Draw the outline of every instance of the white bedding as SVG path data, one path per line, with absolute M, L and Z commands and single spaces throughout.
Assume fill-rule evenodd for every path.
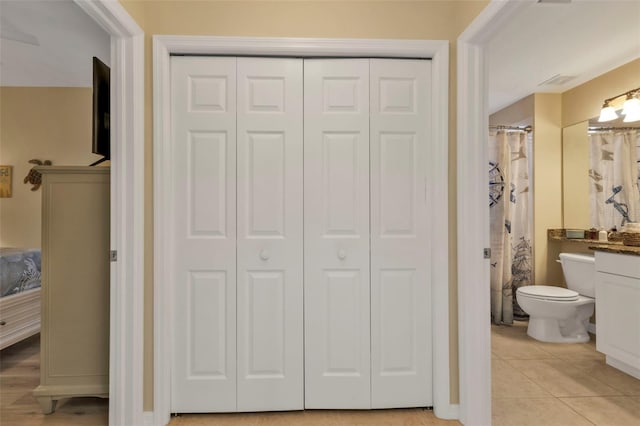
M 40 249 L 34 249 L 6 248 L 0 248 L 0 297 L 10 296 L 25 291 L 40 287 L 41 271 L 41 264 Z
M 40 283 L 41 277 L 40 250 L 33 249 L 0 248 L 0 350 L 35 334 L 40 331 Z

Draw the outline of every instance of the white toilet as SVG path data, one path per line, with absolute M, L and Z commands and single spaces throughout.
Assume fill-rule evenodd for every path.
M 595 257 L 581 254 L 560 253 L 560 261 L 568 288 L 538 285 L 524 286 L 517 289 L 516 295 L 518 304 L 530 317 L 527 331 L 528 335 L 540 341 L 558 343 L 581 343 L 590 341 L 586 326 L 594 311 L 595 303 Z

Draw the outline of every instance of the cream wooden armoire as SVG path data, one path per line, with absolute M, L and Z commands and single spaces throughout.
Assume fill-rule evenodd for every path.
M 369 58 L 324 59 L 184 56 L 171 58 L 172 147 L 170 172 L 171 228 L 166 230 L 170 247 L 172 294 L 171 412 L 190 412 L 296 410 L 307 408 L 359 409 L 432 406 L 431 361 L 431 302 L 426 164 L 429 140 L 431 61 Z
M 32 392 L 46 414 L 51 413 L 55 408 L 55 402 L 60 399 L 79 396 L 108 397 L 109 359 L 110 251 L 110 171 L 109 167 L 48 166 L 37 168 L 42 175 L 42 263 L 41 376 L 40 385 Z

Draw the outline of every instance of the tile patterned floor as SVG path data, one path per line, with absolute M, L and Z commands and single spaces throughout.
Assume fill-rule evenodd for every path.
M 640 381 L 607 365 L 604 360 L 604 355 L 595 351 L 595 340 L 584 344 L 557 344 L 537 342 L 526 335 L 527 322 L 517 322 L 512 326 L 492 326 L 492 400 L 493 426 L 543 426 L 572 426 L 583 425 L 640 426 Z
M 611 426 L 640 426 L 640 381 L 605 364 L 603 355 L 595 351 L 595 343 L 564 345 L 537 342 L 526 335 L 526 323 L 517 322 L 514 326 L 492 326 L 492 405 L 494 426 L 573 426 L 588 425 Z M 85 425 L 94 426 L 107 424 L 108 401 L 97 398 L 77 398 L 59 402 L 55 414 L 44 416 L 30 392 L 39 384 L 39 335 L 0 351 L 0 426 L 58 425 L 63 426 Z M 299 412 L 274 413 L 183 415 L 171 418 L 171 426 L 229 425 L 310 425 L 371 425 L 390 426 L 459 425 L 459 422 L 438 420 L 432 412 L 419 409 L 402 410 L 344 411 L 315 410 Z

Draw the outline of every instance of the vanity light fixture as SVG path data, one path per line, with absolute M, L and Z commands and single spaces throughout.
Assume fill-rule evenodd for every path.
M 601 110 L 601 112 L 598 121 L 601 122 L 606 122 L 614 120 L 618 118 L 614 108 L 610 106 L 608 101 L 605 101 Z
M 625 116 L 623 122 L 632 122 L 640 120 L 640 88 L 637 88 L 605 100 L 604 101 L 598 122 L 604 122 L 611 121 L 619 118 L 615 110 L 611 105 L 613 101 L 624 96 L 626 99 L 621 114 Z
M 624 102 L 622 114 L 625 114 L 624 122 L 632 122 L 640 120 L 640 99 L 634 97 L 628 94 L 625 102 Z

